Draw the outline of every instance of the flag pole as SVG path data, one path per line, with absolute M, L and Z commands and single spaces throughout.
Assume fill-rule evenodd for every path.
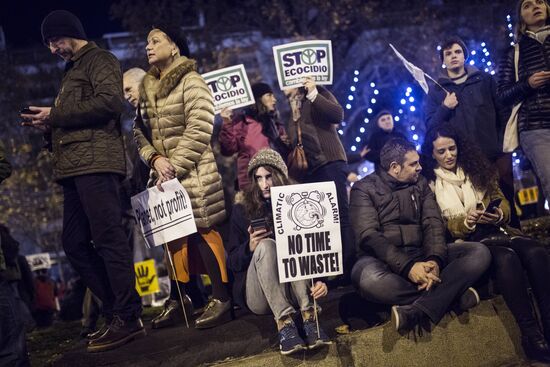
M 171 267 L 175 280 L 175 282 L 178 292 L 181 303 L 181 305 L 183 312 L 187 328 L 189 328 L 189 324 L 185 308 L 185 306 L 180 288 L 179 287 L 179 282 L 177 278 L 177 272 L 174 265 L 170 251 L 169 251 L 167 243 L 164 243 L 165 251 L 169 260 L 169 263 Z
M 433 78 L 428 74 L 424 72 L 424 75 L 438 86 L 447 93 L 451 93 L 439 83 Z
M 320 333 L 320 329 L 319 325 L 317 309 L 317 305 L 315 297 L 313 297 L 314 305 L 314 314 L 316 322 L 317 332 L 319 340 L 321 338 Z M 313 277 L 311 280 L 312 288 L 314 287 L 314 282 Z

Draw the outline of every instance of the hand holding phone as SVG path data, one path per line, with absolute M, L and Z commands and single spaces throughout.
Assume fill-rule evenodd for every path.
M 253 232 L 258 230 L 263 229 L 267 230 L 268 229 L 266 219 L 264 218 L 259 218 L 251 220 L 250 225 L 252 229 Z
M 30 106 L 24 108 L 20 110 L 21 115 L 20 116 L 23 120 L 21 123 L 22 126 L 34 127 L 44 132 L 49 131 L 51 128 L 49 120 L 51 109 L 51 107 L 44 107 Z
M 502 201 L 501 197 L 491 201 L 488 205 L 485 210 L 485 212 L 490 213 L 495 213 L 497 209 L 500 205 Z
M 250 251 L 253 252 L 261 241 L 262 240 L 269 237 L 271 235 L 271 231 L 269 229 L 265 218 L 257 218 L 259 219 L 252 220 L 248 230 L 250 236 L 249 247 Z
M 37 110 L 32 110 L 28 107 L 24 107 L 18 112 L 21 114 L 34 115 L 39 113 L 41 111 Z

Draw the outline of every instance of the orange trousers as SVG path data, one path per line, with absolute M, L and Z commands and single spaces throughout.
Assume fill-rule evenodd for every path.
M 202 244 L 195 244 L 189 240 L 191 236 L 179 239 L 168 242 L 168 248 L 173 261 L 176 274 L 173 274 L 169 261 L 166 257 L 168 255 L 165 251 L 165 261 L 168 266 L 171 279 L 176 279 L 181 282 L 186 283 L 190 281 L 190 274 L 207 274 L 206 269 L 202 261 L 199 251 L 196 247 Z M 199 233 L 195 234 L 201 236 L 212 250 L 218 262 L 223 283 L 228 282 L 225 252 L 221 235 L 216 230 L 211 230 L 199 229 Z

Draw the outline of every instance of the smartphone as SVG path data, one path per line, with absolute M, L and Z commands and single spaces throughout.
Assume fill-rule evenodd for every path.
M 34 111 L 29 109 L 31 108 L 27 107 L 23 107 L 19 112 L 21 114 L 28 114 L 32 115 L 37 114 L 41 111 Z
M 259 218 L 251 220 L 250 225 L 253 231 L 264 229 L 267 229 L 268 228 L 267 223 L 265 218 Z
M 502 200 L 501 198 L 497 198 L 489 203 L 485 211 L 489 213 L 494 213 L 496 210 L 500 205 Z

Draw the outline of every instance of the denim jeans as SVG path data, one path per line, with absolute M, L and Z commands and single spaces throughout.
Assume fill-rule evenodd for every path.
M 362 297 L 372 302 L 393 305 L 406 305 L 413 304 L 423 311 L 434 323 L 438 323 L 447 311 L 452 303 L 486 271 L 490 264 L 491 256 L 488 249 L 480 243 L 468 242 L 448 244 L 448 264 L 440 272 L 441 283 L 427 291 L 419 291 L 416 284 L 412 283 L 408 278 L 392 272 L 388 265 L 375 257 L 367 256 L 359 258 L 352 271 L 352 280 Z M 423 261 L 423 259 L 417 259 L 414 261 Z
M 122 224 L 122 213 L 119 192 L 120 179 L 118 175 L 110 173 L 100 173 L 98 174 L 88 174 L 69 178 L 62 181 L 64 196 L 63 229 L 62 240 L 64 250 L 70 262 L 82 278 L 85 284 L 103 303 L 103 313 L 108 321 L 114 313 L 124 320 L 132 320 L 138 318 L 141 313 L 141 301 L 135 289 L 135 278 L 132 251 Z
M 0 281 L 0 366 L 12 366 L 16 367 L 23 366 L 30 366 L 26 346 L 24 320 L 20 310 L 20 302 L 13 290 L 12 286 L 7 281 Z
M 264 239 L 259 243 L 254 252 L 252 260 L 248 268 L 246 282 L 246 302 L 248 307 L 253 313 L 261 315 L 273 313 L 275 320 L 279 320 L 284 317 L 296 312 L 297 306 L 302 311 L 311 309 L 313 305 L 309 295 L 309 280 L 303 280 L 286 283 L 279 283 L 276 252 L 276 242 L 272 239 Z
M 550 159 L 547 157 L 550 157 L 550 129 L 540 129 L 534 130 L 524 131 L 520 133 L 520 144 L 523 151 L 533 166 L 535 173 L 539 179 L 545 196 L 547 200 L 550 200 Z

